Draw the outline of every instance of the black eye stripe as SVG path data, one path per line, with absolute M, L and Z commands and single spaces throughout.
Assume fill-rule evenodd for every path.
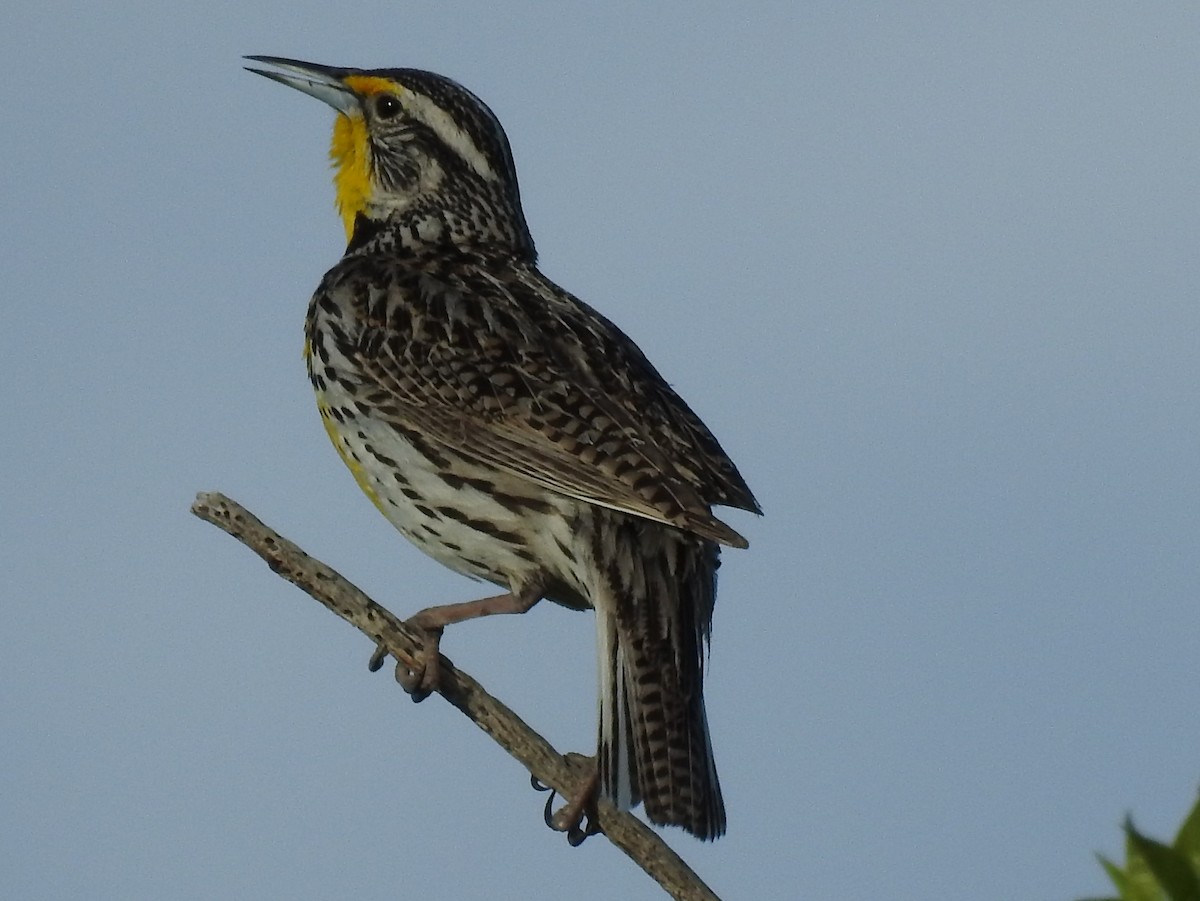
M 383 94 L 378 96 L 374 103 L 374 108 L 377 116 L 382 119 L 390 119 L 397 115 L 402 109 L 400 102 L 396 97 L 388 94 Z

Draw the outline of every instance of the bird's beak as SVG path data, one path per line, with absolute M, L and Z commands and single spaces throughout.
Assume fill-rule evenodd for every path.
M 345 79 L 354 74 L 355 70 L 321 65 L 284 58 L 256 55 L 244 57 L 249 60 L 269 65 L 283 71 L 271 71 L 250 67 L 245 67 L 250 71 L 296 89 L 323 101 L 340 113 L 347 115 L 360 110 L 359 101 L 354 91 L 346 85 Z

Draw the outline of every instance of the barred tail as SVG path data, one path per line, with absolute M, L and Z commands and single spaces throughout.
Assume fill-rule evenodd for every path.
M 727 820 L 712 754 L 703 698 L 704 659 L 714 603 L 718 545 L 662 526 L 626 517 L 614 517 L 597 530 L 595 549 L 599 572 L 592 598 L 596 609 L 600 680 L 600 715 L 598 753 L 601 794 L 625 809 L 642 802 L 652 823 L 679 826 L 699 838 L 711 841 L 724 833 Z

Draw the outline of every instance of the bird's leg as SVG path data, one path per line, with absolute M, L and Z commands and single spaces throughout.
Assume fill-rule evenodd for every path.
M 541 598 L 541 587 L 535 585 L 518 592 L 512 592 L 467 602 L 432 607 L 421 610 L 406 621 L 406 625 L 421 630 L 426 636 L 420 669 L 410 670 L 398 662 L 395 677 L 416 702 L 422 700 L 438 688 L 440 673 L 440 641 L 445 626 L 480 617 L 501 614 L 518 614 L 528 612 Z

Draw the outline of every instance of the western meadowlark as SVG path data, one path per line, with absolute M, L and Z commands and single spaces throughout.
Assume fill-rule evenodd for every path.
M 337 201 L 349 242 L 342 260 L 327 273 L 307 308 L 305 357 L 325 429 L 362 490 L 405 537 L 452 570 L 498 584 L 505 595 L 420 611 L 411 621 L 430 633 L 424 671 L 413 675 L 422 694 L 437 686 L 437 641 L 445 625 L 481 615 L 526 611 L 544 597 L 573 609 L 594 608 L 598 635 L 600 714 L 596 776 L 556 826 L 577 829 L 584 803 L 596 791 L 627 809 L 641 801 L 651 822 L 679 826 L 704 840 L 722 835 L 726 822 L 701 690 L 721 545 L 745 548 L 746 539 L 711 514 L 714 503 L 760 512 L 750 489 L 708 429 L 618 327 L 538 272 L 507 137 L 495 115 L 473 94 L 447 78 L 423 70 L 338 68 L 273 57 L 251 56 L 276 71 L 253 71 L 327 102 L 336 112 L 331 150 Z

